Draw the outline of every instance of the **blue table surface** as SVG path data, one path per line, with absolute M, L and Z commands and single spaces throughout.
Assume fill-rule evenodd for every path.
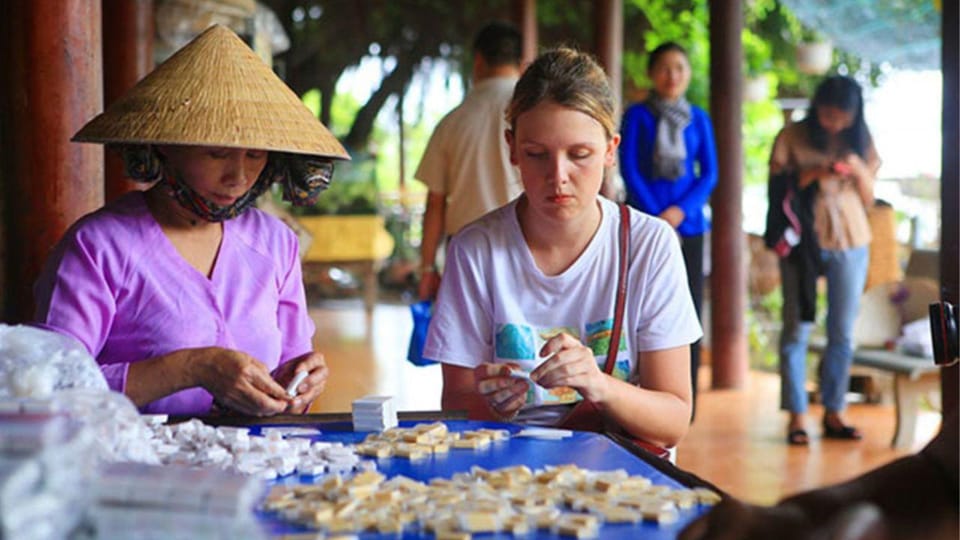
M 459 472 L 467 472 L 475 465 L 489 470 L 516 465 L 525 465 L 534 470 L 549 465 L 575 464 L 581 468 L 601 471 L 623 469 L 629 473 L 646 476 L 655 484 L 666 485 L 676 489 L 686 487 L 620 446 L 603 435 L 584 432 L 574 432 L 572 437 L 560 440 L 547 440 L 524 437 L 515 437 L 494 443 L 483 450 L 453 449 L 447 454 L 436 455 L 413 462 L 404 458 L 376 458 L 378 470 L 389 478 L 400 474 L 423 481 L 439 477 L 448 478 Z M 678 522 L 664 525 L 649 523 L 605 525 L 600 529 L 599 539 L 673 539 L 690 521 L 708 510 L 703 506 L 680 510 Z M 350 422 L 338 422 L 311 425 L 322 431 L 312 440 L 321 441 L 337 441 L 349 444 L 361 442 L 369 432 L 354 432 Z M 257 518 L 267 534 L 275 536 L 308 532 L 312 529 L 284 522 L 277 514 L 258 511 Z M 445 420 L 450 431 L 463 431 L 484 428 L 505 429 L 514 434 L 524 428 L 514 424 L 460 420 Z M 360 539 L 404 539 L 433 538 L 432 534 L 409 530 L 402 535 L 371 533 L 357 534 Z M 271 485 L 291 485 L 321 482 L 326 476 L 311 477 L 293 475 L 271 481 Z M 561 537 L 548 531 L 539 530 L 522 537 L 526 539 L 553 539 Z M 513 536 L 505 534 L 474 534 L 474 538 L 509 538 Z M 424 422 L 400 422 L 400 427 L 410 427 Z M 253 427 L 250 433 L 257 434 L 260 428 Z

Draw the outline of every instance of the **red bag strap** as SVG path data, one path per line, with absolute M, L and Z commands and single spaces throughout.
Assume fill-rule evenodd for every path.
M 604 372 L 611 375 L 615 366 L 621 333 L 627 287 L 627 270 L 629 262 L 628 252 L 630 236 L 630 215 L 628 206 L 624 203 L 619 203 L 620 213 L 619 248 L 617 294 L 615 303 L 613 324 Z

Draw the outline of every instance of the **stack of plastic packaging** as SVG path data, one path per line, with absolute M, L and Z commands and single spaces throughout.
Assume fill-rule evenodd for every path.
M 0 538 L 35 540 L 65 538 L 78 529 L 91 502 L 88 497 L 88 488 L 95 472 L 94 439 L 91 431 L 82 424 L 56 412 L 6 412 L 0 415 Z M 44 408 L 43 402 L 25 403 L 27 409 Z M 4 401 L 7 410 L 14 408 L 10 401 Z
M 175 465 L 157 466 L 133 463 L 115 463 L 104 467 L 95 483 L 96 504 L 91 509 L 93 524 L 98 540 L 177 539 L 258 539 L 265 538 L 251 511 L 263 496 L 266 485 L 259 479 L 211 467 L 199 468 Z
M 0 539 L 37 540 L 69 538 L 93 534 L 95 538 L 262 538 L 262 533 L 254 522 L 254 507 L 265 486 L 261 480 L 215 469 L 161 466 L 159 456 L 150 443 L 152 430 L 126 395 L 110 391 L 96 363 L 82 345 L 69 337 L 36 328 L 0 324 Z
M 398 417 L 394 401 L 391 396 L 367 396 L 362 398 L 354 400 L 352 404 L 352 416 L 354 431 L 373 431 L 380 432 L 398 426 Z

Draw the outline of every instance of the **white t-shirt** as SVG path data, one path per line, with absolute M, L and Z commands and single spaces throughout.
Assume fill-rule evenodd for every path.
M 445 363 L 471 368 L 485 362 L 516 362 L 528 372 L 544 361 L 537 355 L 545 340 L 564 330 L 592 349 L 600 367 L 604 368 L 612 329 L 617 280 L 619 209 L 614 202 L 598 196 L 602 212 L 601 226 L 579 258 L 561 274 L 547 277 L 537 267 L 522 234 L 516 214 L 516 200 L 464 228 L 451 241 L 445 271 L 424 350 L 424 356 Z M 613 376 L 636 384 L 638 352 L 668 349 L 693 343 L 703 335 L 688 289 L 685 269 L 677 235 L 666 222 L 632 209 L 627 292 L 622 333 Z M 534 384 L 527 397 L 527 408 L 543 405 L 566 404 L 582 399 L 573 389 L 546 390 Z
M 452 235 L 468 223 L 514 199 L 522 190 L 518 172 L 509 160 L 509 150 L 504 138 L 504 132 L 508 126 L 504 117 L 517 79 L 513 77 L 498 77 L 484 80 L 475 85 L 460 105 L 445 116 L 433 132 L 414 176 L 428 187 L 429 191 L 446 195 L 446 206 L 444 229 L 446 235 Z

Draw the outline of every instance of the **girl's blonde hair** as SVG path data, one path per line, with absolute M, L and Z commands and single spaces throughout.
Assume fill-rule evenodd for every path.
M 603 128 L 608 139 L 612 138 L 618 131 L 614 117 L 614 102 L 605 72 L 591 55 L 566 47 L 560 47 L 543 53 L 525 70 L 516 85 L 513 96 L 506 112 L 507 120 L 512 130 L 516 128 L 517 117 L 544 101 L 551 101 L 557 104 L 583 113 L 598 121 Z

